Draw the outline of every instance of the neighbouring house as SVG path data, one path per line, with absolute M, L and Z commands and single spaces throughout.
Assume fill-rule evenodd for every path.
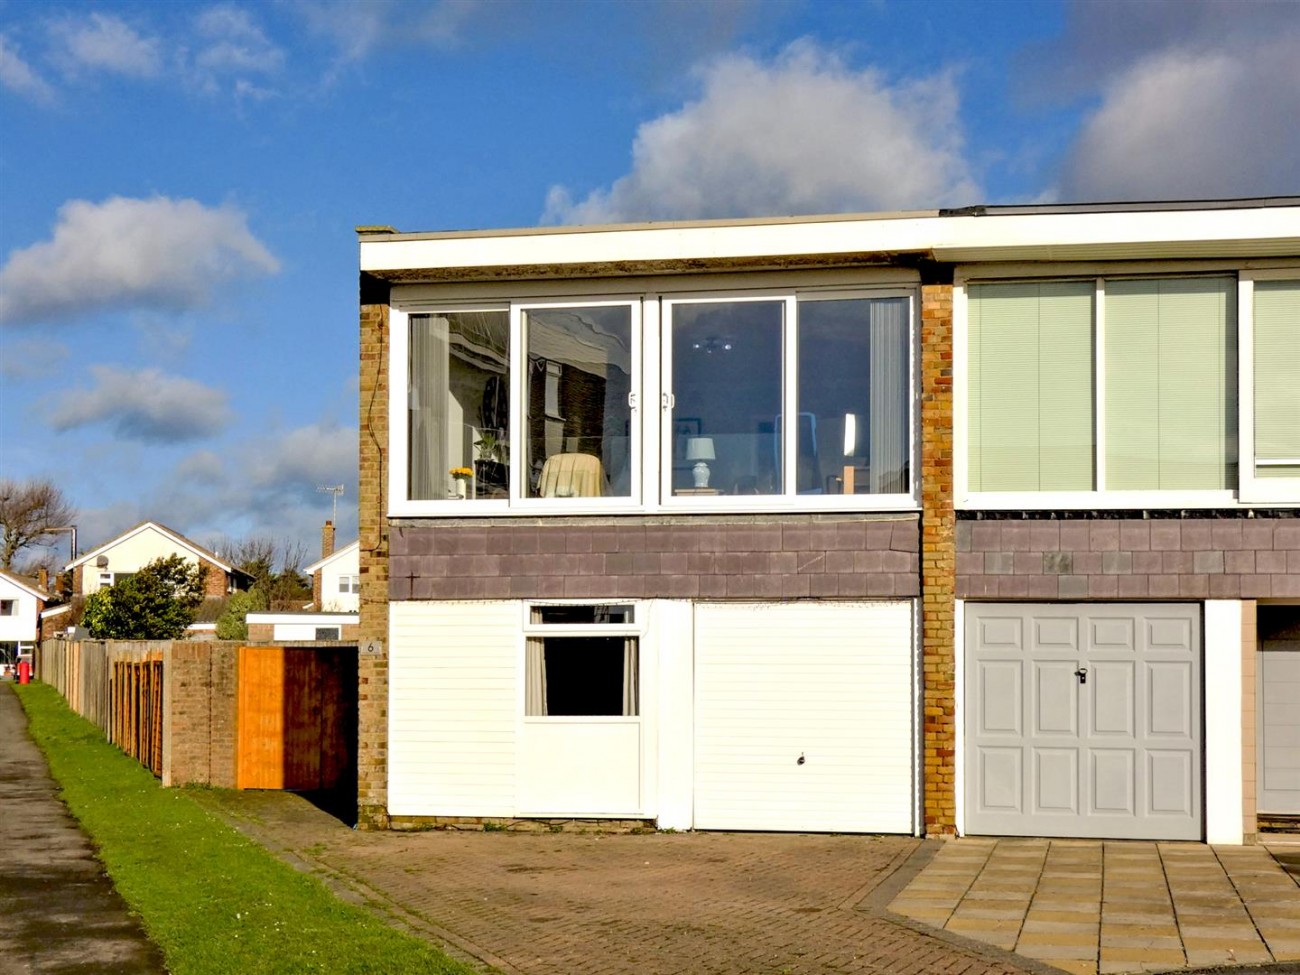
M 355 541 L 339 549 L 334 548 L 335 529 L 332 521 L 326 520 L 322 530 L 322 558 L 303 569 L 312 579 L 312 602 L 300 612 L 251 612 L 246 618 L 250 642 L 260 643 L 294 641 L 355 640 L 358 629 L 359 588 L 359 542 Z
M 36 582 L 5 570 L 0 570 L 0 661 L 13 662 L 18 654 L 30 652 L 40 635 L 40 616 L 50 595 L 39 588 Z
M 335 613 L 357 613 L 359 606 L 359 541 L 355 540 L 337 550 L 333 549 L 334 528 L 332 522 L 326 521 L 322 537 L 322 558 L 302 570 L 312 578 L 312 610 Z
M 73 598 L 85 597 L 135 572 L 156 559 L 179 555 L 188 563 L 207 566 L 205 584 L 207 598 L 222 598 L 233 592 L 246 589 L 253 581 L 248 574 L 226 562 L 221 556 L 195 543 L 179 533 L 152 521 L 146 521 L 72 561 L 66 568 L 72 575 Z
M 447 233 L 360 228 L 359 814 L 371 826 L 500 819 L 636 820 L 673 828 L 1192 839 L 1241 844 L 1263 823 L 1300 813 L 1300 198 L 1163 204 L 996 206 L 904 213 Z

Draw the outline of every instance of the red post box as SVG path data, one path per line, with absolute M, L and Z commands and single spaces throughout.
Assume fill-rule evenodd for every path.
M 21 684 L 29 684 L 31 679 L 31 661 L 23 660 L 18 663 L 18 682 Z

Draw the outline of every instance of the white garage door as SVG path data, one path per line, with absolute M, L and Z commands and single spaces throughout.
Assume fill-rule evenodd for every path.
M 1200 675 L 1200 606 L 1191 604 L 1031 605 L 968 605 L 966 611 L 966 832 L 980 834 L 1198 840 L 1202 838 Z
M 698 604 L 695 608 L 695 826 L 702 829 L 911 833 L 913 829 L 914 684 L 913 675 L 913 609 L 910 601 L 866 603 Z

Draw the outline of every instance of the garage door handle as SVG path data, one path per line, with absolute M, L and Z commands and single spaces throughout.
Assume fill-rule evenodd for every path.
M 1075 671 L 1074 673 L 1079 679 L 1079 684 L 1086 684 L 1087 680 L 1088 670 L 1085 666 Z
M 796 761 L 796 765 L 804 765 L 806 761 L 805 756 L 802 752 Z

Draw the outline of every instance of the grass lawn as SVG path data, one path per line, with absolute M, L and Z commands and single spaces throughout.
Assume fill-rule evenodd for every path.
M 216 975 L 220 973 L 364 973 L 440 975 L 470 975 L 473 971 L 422 941 L 395 930 L 370 913 L 336 899 L 318 880 L 296 871 L 211 815 L 182 791 L 163 789 L 147 770 L 106 742 L 97 728 L 70 711 L 60 696 L 46 684 L 16 686 L 29 718 L 32 735 L 45 754 L 69 808 L 94 839 L 113 882 L 163 951 L 173 975 Z

